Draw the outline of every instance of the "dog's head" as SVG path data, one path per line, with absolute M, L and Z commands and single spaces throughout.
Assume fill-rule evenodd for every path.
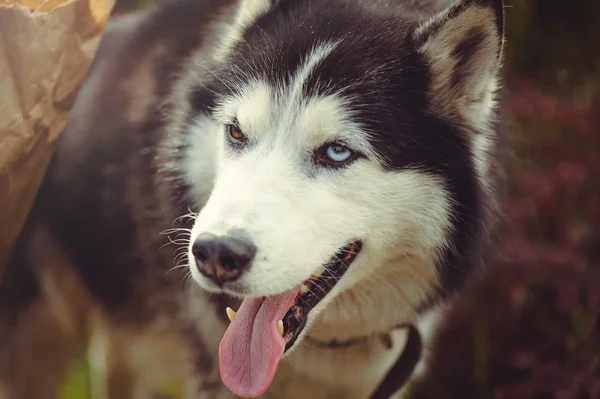
M 283 338 L 288 349 L 303 336 L 303 327 L 353 287 L 354 296 L 366 293 L 372 303 L 386 303 L 389 296 L 404 302 L 407 312 L 397 317 L 407 317 L 435 293 L 461 280 L 472 243 L 480 230 L 490 153 L 494 145 L 493 123 L 498 70 L 501 62 L 503 29 L 503 8 L 501 0 L 464 0 L 425 22 L 410 21 L 367 2 L 281 0 L 243 0 L 219 64 L 197 66 L 203 80 L 191 90 L 189 99 L 211 98 L 207 114 L 199 109 L 190 128 L 187 179 L 189 184 L 207 184 L 194 157 L 203 157 L 209 144 L 214 156 L 214 186 L 192 229 L 189 247 L 191 272 L 198 284 L 208 290 L 246 298 L 248 304 L 240 323 L 265 318 L 277 332 L 278 319 L 283 319 Z M 369 329 L 386 329 L 402 320 L 379 317 Z

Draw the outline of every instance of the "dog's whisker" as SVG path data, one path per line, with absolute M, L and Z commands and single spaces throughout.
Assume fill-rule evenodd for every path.
M 191 273 L 191 272 L 188 271 L 187 275 L 182 279 L 183 290 L 185 294 L 189 294 L 189 292 L 191 289 L 191 285 L 193 281 L 193 277 Z
M 231 90 L 231 87 L 221 78 L 217 75 L 211 70 L 198 62 L 194 62 L 195 65 L 203 69 L 207 72 L 209 73 L 217 79 L 229 90 Z
M 196 212 L 191 209 L 191 206 L 188 206 L 187 208 L 189 213 L 185 215 L 182 216 L 185 217 L 190 217 L 194 219 L 198 218 L 199 212 Z
M 191 233 L 191 229 L 187 228 L 180 227 L 178 228 L 172 228 L 162 231 L 161 234 L 166 235 L 172 234 L 178 232 L 186 232 Z
M 183 252 L 179 254 L 174 258 L 174 261 L 177 265 L 182 262 L 184 261 L 187 262 L 188 260 L 188 258 L 187 253 Z
M 329 280 L 333 280 L 337 282 L 338 281 L 342 278 L 338 276 L 321 276 L 322 279 Z
M 159 247 L 157 251 L 159 251 L 166 247 L 170 245 L 174 245 L 178 247 L 178 248 L 182 246 L 182 244 L 174 241 L 169 237 L 167 238 L 167 242 Z
M 324 275 L 320 276 L 323 278 L 334 279 L 338 279 L 338 280 L 343 276 L 339 274 L 332 270 L 330 270 L 330 274 L 332 275 Z
M 173 262 L 176 264 L 177 264 L 183 259 L 187 259 L 188 256 L 187 252 L 180 252 L 174 256 Z
M 305 299 L 300 296 L 297 296 L 297 300 L 300 300 L 303 304 L 308 305 L 310 304 L 305 300 Z
M 310 278 L 309 280 L 311 284 L 311 286 L 315 286 L 321 290 L 324 294 L 327 294 L 327 292 L 319 283 L 318 285 L 318 280 Z M 310 287 L 307 287 L 307 290 L 317 297 L 320 300 L 323 298 L 316 294 L 316 292 L 310 289 Z
M 174 249 L 174 254 L 185 253 L 187 252 L 188 248 L 187 243 L 186 245 L 182 245 Z
M 186 263 L 181 265 L 177 265 L 169 269 L 165 274 L 168 274 L 172 272 L 173 271 L 187 267 Z
M 189 243 L 189 240 L 181 238 L 182 239 L 170 239 L 170 242 L 176 245 L 180 246 L 185 245 Z

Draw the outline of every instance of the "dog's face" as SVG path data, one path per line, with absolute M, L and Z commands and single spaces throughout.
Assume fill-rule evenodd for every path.
M 210 140 L 215 162 L 214 188 L 193 226 L 189 248 L 191 272 L 198 284 L 208 290 L 243 297 L 269 297 L 296 289 L 304 282 L 317 298 L 307 318 L 312 319 L 330 302 L 358 283 L 384 295 L 392 289 L 415 308 L 450 280 L 447 270 L 460 274 L 460 265 L 453 263 L 479 228 L 481 181 L 486 179 L 488 153 L 494 140 L 490 128 L 502 43 L 502 1 L 464 1 L 428 22 L 420 25 L 396 16 L 381 16 L 361 6 L 336 6 L 336 1 L 282 1 L 273 6 L 267 1 L 247 0 L 241 4 L 239 25 L 222 66 L 210 68 L 198 90 L 217 94 L 209 115 L 196 116 L 187 157 L 193 159 Z M 190 185 L 202 171 L 193 169 L 187 172 Z

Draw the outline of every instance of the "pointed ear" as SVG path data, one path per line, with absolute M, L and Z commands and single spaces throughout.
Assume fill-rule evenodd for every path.
M 418 52 L 423 55 L 430 71 L 430 98 L 437 111 L 452 119 L 477 129 L 484 129 L 489 122 L 491 112 L 493 112 L 503 49 L 504 23 L 504 6 L 502 0 L 460 0 L 447 10 L 420 25 L 413 33 L 414 43 Z

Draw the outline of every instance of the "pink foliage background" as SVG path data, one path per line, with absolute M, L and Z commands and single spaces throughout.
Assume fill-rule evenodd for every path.
M 441 339 L 433 372 L 415 394 L 416 398 L 581 399 L 600 399 L 600 45 L 600 25 L 596 21 L 600 11 L 600 1 L 513 0 L 507 8 L 507 54 L 505 69 L 512 147 L 509 169 L 509 189 L 503 202 L 507 224 L 503 231 L 493 269 L 482 281 L 472 287 L 452 312 Z

